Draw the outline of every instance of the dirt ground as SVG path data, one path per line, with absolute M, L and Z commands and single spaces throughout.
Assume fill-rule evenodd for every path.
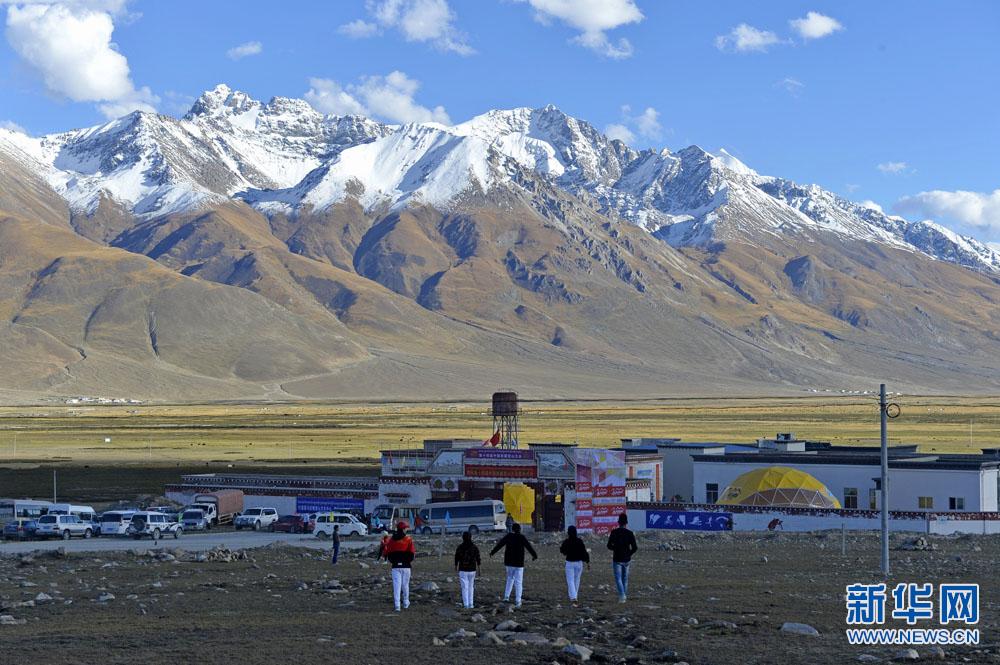
M 126 554 L 0 557 L 0 613 L 24 624 L 0 625 L 0 664 L 138 663 L 267 664 L 273 663 L 542 664 L 570 662 L 562 652 L 564 640 L 593 649 L 592 663 L 854 663 L 862 653 L 889 660 L 901 647 L 850 647 L 845 640 L 845 584 L 878 581 L 878 544 L 875 535 L 847 534 L 845 557 L 840 534 L 717 534 L 643 533 L 633 566 L 630 597 L 626 606 L 616 603 L 608 553 L 599 539 L 588 540 L 594 563 L 584 574 L 580 609 L 568 606 L 557 534 L 538 534 L 540 560 L 527 563 L 524 608 L 515 611 L 499 601 L 503 578 L 502 557 L 486 558 L 493 539 L 478 538 L 486 561 L 477 583 L 477 609 L 462 611 L 450 556 L 458 538 L 418 537 L 411 609 L 392 613 L 388 569 L 370 557 L 373 547 L 345 555 L 334 567 L 324 553 L 285 546 L 242 551 L 231 561 L 196 561 L 199 555 L 168 549 L 160 557 Z M 981 646 L 946 648 L 945 662 L 998 663 L 1000 658 L 997 629 L 999 586 L 995 573 L 1000 547 L 995 537 L 930 537 L 934 551 L 899 551 L 903 537 L 894 537 L 893 582 L 979 582 Z M 820 631 L 817 637 L 784 634 L 778 629 L 787 621 L 806 623 Z M 524 632 L 496 632 L 496 624 L 509 618 L 517 622 Z M 427 581 L 439 585 L 440 591 L 416 591 Z M 448 637 L 461 629 L 477 635 Z M 904 627 L 905 623 L 889 621 L 887 627 Z M 931 655 L 920 648 L 922 661 Z M 105 592 L 114 599 L 97 600 Z

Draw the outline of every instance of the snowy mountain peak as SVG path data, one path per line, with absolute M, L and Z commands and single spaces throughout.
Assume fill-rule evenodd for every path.
M 633 223 L 674 245 L 711 245 L 718 240 L 756 242 L 758 238 L 817 232 L 892 245 L 977 269 L 1000 271 L 997 249 L 930 222 L 911 223 L 873 207 L 846 200 L 816 185 L 801 185 L 779 177 L 762 176 L 723 148 L 715 155 L 694 144 L 674 153 L 667 149 L 638 151 L 608 137 L 587 122 L 568 115 L 555 106 L 491 110 L 452 127 L 431 123 L 391 126 L 363 116 L 326 116 L 301 99 L 273 97 L 265 104 L 222 83 L 202 93 L 181 120 L 139 111 L 99 126 L 36 138 L 5 130 L 0 133 L 0 148 L 20 154 L 78 211 L 92 213 L 101 200 L 109 197 L 137 216 L 156 216 L 238 196 L 264 211 L 322 209 L 351 196 L 370 209 L 421 202 L 446 208 L 466 199 L 466 193 L 525 187 L 525 175 L 541 178 L 614 218 Z

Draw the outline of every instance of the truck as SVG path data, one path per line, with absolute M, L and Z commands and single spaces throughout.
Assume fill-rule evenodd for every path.
M 184 510 L 201 510 L 211 525 L 216 526 L 233 522 L 236 516 L 242 512 L 244 504 L 244 493 L 240 490 L 219 490 L 213 492 L 196 494 L 192 503 Z

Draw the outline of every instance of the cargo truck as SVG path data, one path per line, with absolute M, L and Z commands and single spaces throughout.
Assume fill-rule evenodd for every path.
M 196 494 L 191 505 L 187 506 L 185 510 L 200 510 L 204 512 L 206 518 L 212 526 L 232 523 L 236 516 L 242 512 L 244 504 L 244 493 L 240 490 L 220 490 L 215 492 Z

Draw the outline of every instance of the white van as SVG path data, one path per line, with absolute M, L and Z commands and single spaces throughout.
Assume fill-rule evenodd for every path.
M 353 515 L 348 513 L 321 513 L 317 515 L 313 532 L 316 537 L 323 538 L 332 536 L 334 526 L 339 526 L 339 534 L 343 537 L 354 535 L 364 536 L 368 534 L 368 529 L 366 525 Z
M 104 536 L 124 536 L 133 516 L 136 511 L 129 510 L 127 511 L 109 511 L 102 514 L 99 520 L 99 535 Z
M 503 502 L 498 500 L 482 500 L 476 501 L 428 503 L 419 510 L 420 524 L 419 531 L 425 534 L 440 533 L 443 527 L 448 532 L 461 532 L 468 531 L 473 534 L 483 531 L 505 531 L 507 514 Z

